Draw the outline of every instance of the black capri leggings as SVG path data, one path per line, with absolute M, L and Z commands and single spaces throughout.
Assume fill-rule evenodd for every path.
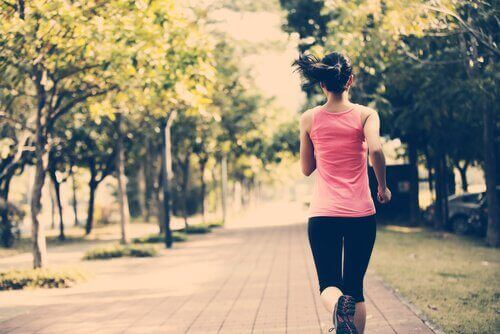
M 343 294 L 353 296 L 358 303 L 364 301 L 363 288 L 363 281 L 372 251 L 376 236 L 376 222 L 375 215 L 363 217 L 310 217 L 308 223 L 308 235 L 319 282 L 320 294 L 325 288 L 333 286 L 339 288 Z M 342 249 L 344 253 L 343 266 L 342 265 Z

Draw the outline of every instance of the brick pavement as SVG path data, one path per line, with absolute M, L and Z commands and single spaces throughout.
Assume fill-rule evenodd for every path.
M 327 333 L 330 326 L 330 316 L 323 308 L 319 299 L 315 270 L 307 241 L 305 224 L 294 225 L 258 227 L 242 229 L 220 229 L 210 235 L 198 236 L 169 250 L 163 250 L 159 257 L 147 259 L 120 259 L 93 263 L 91 269 L 95 272 L 94 283 L 62 291 L 46 290 L 42 292 L 22 291 L 0 293 L 0 312 L 15 304 L 17 299 L 30 298 L 40 306 L 22 308 L 18 315 L 0 323 L 0 334 L 61 333 L 128 333 L 200 334 L 277 333 L 295 334 Z M 365 282 L 368 319 L 366 334 L 412 333 L 427 334 L 433 333 L 411 310 L 397 299 L 373 274 L 369 273 Z

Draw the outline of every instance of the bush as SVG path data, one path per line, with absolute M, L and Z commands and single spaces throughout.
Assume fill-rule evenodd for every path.
M 165 238 L 164 234 L 150 234 L 145 236 L 133 239 L 132 242 L 136 244 L 151 243 L 163 243 L 165 239 Z M 187 240 L 187 236 L 183 233 L 182 233 L 175 231 L 172 234 L 173 241 L 176 242 L 183 242 Z
M 221 220 L 217 221 L 214 221 L 209 223 L 208 226 L 211 228 L 216 228 L 223 227 L 224 225 L 223 221 L 219 221 Z
M 211 232 L 211 228 L 206 224 L 198 224 L 192 226 L 190 225 L 189 224 L 187 229 L 185 228 L 181 229 L 181 231 L 187 234 L 202 234 L 209 233 Z
M 152 247 L 133 245 L 115 245 L 115 246 L 90 249 L 90 250 L 86 252 L 83 258 L 85 260 L 90 260 L 107 259 L 127 256 L 130 257 L 152 257 L 156 255 L 157 251 Z
M 23 220 L 25 214 L 24 211 L 12 203 L 6 201 L 0 198 L 0 244 L 5 247 L 12 247 L 16 238 L 19 239 L 20 232 L 19 227 L 20 224 Z
M 43 288 L 68 288 L 73 286 L 76 282 L 83 281 L 86 277 L 80 272 L 75 270 L 53 271 L 46 269 L 31 269 L 29 270 L 14 270 L 6 272 L 0 272 L 0 290 L 15 290 L 27 288 L 34 288 L 38 287 Z

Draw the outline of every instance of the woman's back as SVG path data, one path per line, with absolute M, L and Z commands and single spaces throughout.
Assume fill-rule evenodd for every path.
M 311 110 L 312 121 L 309 135 L 313 144 L 317 172 L 314 190 L 309 212 L 310 217 L 316 216 L 359 217 L 375 214 L 375 207 L 370 193 L 367 169 L 367 147 L 363 130 L 363 123 L 362 106 L 356 105 L 346 110 L 338 112 L 329 112 L 322 106 Z

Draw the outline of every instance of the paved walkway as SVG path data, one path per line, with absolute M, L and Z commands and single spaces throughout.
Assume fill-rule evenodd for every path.
M 81 263 L 86 269 L 94 274 L 91 280 L 70 289 L 22 291 L 0 292 L 0 313 L 10 315 L 0 325 L 0 333 L 73 333 L 164 333 L 198 333 L 202 334 L 221 333 L 235 334 L 242 333 L 327 333 L 330 326 L 330 316 L 323 308 L 319 299 L 315 272 L 306 236 L 306 224 L 257 227 L 241 229 L 219 229 L 210 235 L 197 236 L 185 243 L 176 244 L 174 249 L 161 251 L 160 256 L 155 258 L 128 258 Z M 368 319 L 366 334 L 388 333 L 432 333 L 414 313 L 397 299 L 370 271 L 366 279 L 366 292 Z

